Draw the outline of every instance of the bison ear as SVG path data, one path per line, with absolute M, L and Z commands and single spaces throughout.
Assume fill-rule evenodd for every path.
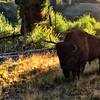
M 72 45 L 73 48 L 72 51 L 74 54 L 78 49 L 77 45 L 73 44 L 75 45 Z

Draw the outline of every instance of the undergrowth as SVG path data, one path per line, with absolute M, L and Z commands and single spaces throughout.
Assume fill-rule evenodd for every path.
M 95 30 L 100 30 L 100 23 L 95 20 L 95 19 L 90 17 L 90 15 L 88 15 L 84 16 L 79 19 L 75 21 L 71 21 L 63 17 L 61 13 L 56 13 L 56 34 L 55 31 L 55 15 L 53 11 L 52 10 L 50 14 L 51 16 L 52 26 L 49 26 L 49 20 L 47 19 L 45 24 L 41 24 L 44 22 L 36 23 L 36 26 L 32 33 L 28 34 L 27 34 L 24 36 L 17 38 L 15 37 L 16 38 L 11 38 L 7 39 L 6 38 L 2 40 L 0 39 L 0 43 L 1 42 L 0 47 L 0 49 L 1 47 L 0 52 L 15 51 L 19 51 L 21 49 L 17 50 L 18 47 L 19 49 L 19 45 L 22 49 L 23 45 L 27 48 L 27 49 L 34 48 L 48 48 L 53 47 L 53 45 L 43 41 L 48 40 L 50 40 L 51 37 L 52 41 L 58 42 L 60 40 L 64 38 L 62 37 L 64 37 L 66 32 L 72 29 L 79 28 L 83 29 L 84 30 L 90 34 L 95 35 L 97 31 Z M 0 38 L 3 37 L 10 36 L 12 36 L 13 37 L 13 34 L 20 34 L 20 22 L 15 26 L 17 27 L 13 27 L 12 24 L 9 23 L 1 13 L 0 18 Z M 22 45 L 20 45 L 21 43 Z

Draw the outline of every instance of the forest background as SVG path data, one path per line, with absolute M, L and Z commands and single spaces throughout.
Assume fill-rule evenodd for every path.
M 55 13 L 52 8 L 52 6 L 49 10 L 48 7 L 48 2 L 45 3 L 44 5 L 45 5 L 41 12 L 46 13 L 48 13 L 48 9 L 50 14 L 51 18 L 51 22 L 52 24 L 50 27 L 49 22 L 50 24 L 49 20 L 48 15 L 46 19 L 40 22 L 35 23 L 36 25 L 35 29 L 30 33 L 24 36 L 16 37 L 13 36 L 13 34 L 16 35 L 20 34 L 21 23 L 21 19 L 19 15 L 19 12 L 17 8 L 17 5 L 13 4 L 14 1 L 12 0 L 1 0 L 0 13 L 0 48 L 0 52 L 7 52 L 16 51 L 20 51 L 22 48 L 20 44 L 23 44 L 23 49 L 25 50 L 29 49 L 42 48 L 50 48 L 54 46 L 43 41 L 47 40 L 49 41 L 51 36 L 53 41 L 57 42 L 62 39 L 65 35 L 66 32 L 72 29 L 77 28 L 81 28 L 87 32 L 93 35 L 98 35 L 98 34 L 100 27 L 100 22 L 95 19 L 89 12 L 84 13 L 82 16 L 78 16 L 78 17 L 72 20 L 69 20 L 71 19 L 65 17 L 62 12 L 60 12 L 56 11 L 56 32 L 58 33 L 55 33 Z M 5 36 L 11 36 L 10 38 L 4 38 L 2 37 L 7 37 Z M 44 23 L 45 23 L 49 26 L 48 27 L 43 24 Z M 59 4 L 59 0 L 58 0 L 58 4 Z M 12 5 L 13 9 L 11 8 Z M 11 6 L 9 6 L 10 4 Z

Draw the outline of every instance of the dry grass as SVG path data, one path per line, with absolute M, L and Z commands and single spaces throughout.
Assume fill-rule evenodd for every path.
M 16 61 L 10 60 L 3 62 L 0 66 L 0 100 L 100 100 L 100 77 L 96 74 L 95 69 L 97 69 L 97 62 L 93 62 L 90 68 L 90 64 L 86 66 L 85 74 L 81 77 L 79 81 L 71 82 L 66 82 L 64 78 L 61 70 L 59 65 L 59 61 L 56 55 L 46 54 L 44 55 L 40 54 L 36 54 L 34 55 L 26 58 L 20 57 L 20 59 Z

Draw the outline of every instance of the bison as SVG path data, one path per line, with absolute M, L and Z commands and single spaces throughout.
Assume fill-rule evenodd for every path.
M 70 75 L 72 72 L 72 80 L 73 80 L 77 77 L 79 80 L 80 74 L 80 72 L 82 72 L 86 63 L 86 61 L 84 61 L 84 56 L 80 51 L 79 47 L 73 43 L 71 42 L 58 42 L 55 47 L 56 47 L 58 57 L 60 62 L 61 68 L 66 79 L 70 79 Z M 82 55 L 83 57 L 81 60 Z
M 77 45 L 84 56 L 85 57 L 86 55 L 86 59 L 85 58 L 83 59 L 88 61 L 90 62 L 95 59 L 98 58 L 99 60 L 99 71 L 98 71 L 100 74 L 100 38 L 95 36 L 91 35 L 88 33 L 80 29 L 75 29 L 67 33 L 66 38 L 65 36 L 64 42 L 66 42 L 66 43 L 70 41 L 71 42 Z

